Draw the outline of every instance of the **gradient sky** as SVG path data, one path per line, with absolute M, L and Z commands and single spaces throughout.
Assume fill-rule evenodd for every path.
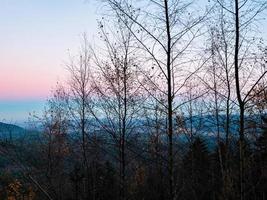
M 80 43 L 82 33 L 86 31 L 90 37 L 96 32 L 96 5 L 89 1 L 81 0 L 0 0 L 0 121 L 19 121 L 27 119 L 27 113 L 35 110 L 39 111 L 43 107 L 45 99 L 49 96 L 51 89 L 55 85 L 57 81 L 64 81 L 65 74 L 64 62 L 68 60 L 68 49 L 72 52 L 76 51 Z
M 64 62 L 68 61 L 68 51 L 76 53 L 81 40 L 81 36 L 85 31 L 91 40 L 96 32 L 97 6 L 90 0 L 0 0 L 0 121 L 19 123 L 28 119 L 28 112 L 36 111 L 38 114 L 44 108 L 45 101 L 50 94 L 51 88 L 56 85 L 56 81 L 64 81 L 66 74 L 64 67 Z M 267 26 L 265 21 L 262 27 Z

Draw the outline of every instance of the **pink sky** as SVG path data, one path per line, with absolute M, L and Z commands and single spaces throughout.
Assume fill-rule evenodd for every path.
M 48 0 L 44 1 L 28 0 L 2 0 L 0 8 L 0 95 L 0 100 L 44 99 L 48 97 L 52 88 L 55 86 L 58 81 L 64 81 L 66 78 L 66 71 L 63 63 L 68 61 L 68 56 L 69 48 L 72 53 L 77 52 L 81 39 L 81 35 L 86 31 L 90 37 L 96 32 L 96 7 L 92 2 L 88 2 L 81 0 Z
M 0 78 L 0 99 L 22 99 L 45 98 L 49 95 L 51 88 L 55 85 L 57 81 L 64 81 L 65 76 L 65 72 L 60 59 L 56 59 L 52 55 L 50 60 L 46 58 L 42 52 L 43 57 L 37 55 L 33 52 L 25 50 L 24 52 L 19 53 L 15 50 L 11 55 L 6 52 L 5 56 L 0 62 L 1 69 Z

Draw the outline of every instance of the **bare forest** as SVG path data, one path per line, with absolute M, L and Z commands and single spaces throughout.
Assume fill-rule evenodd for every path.
M 267 0 L 212 0 L 208 1 L 172 0 L 101 0 L 97 2 L 101 8 L 101 16 L 98 21 L 97 41 L 90 41 L 86 33 L 82 35 L 79 51 L 65 62 L 65 68 L 68 74 L 68 81 L 57 84 L 41 116 L 32 114 L 29 121 L 30 130 L 0 123 L 0 199 L 7 200 L 235 200 L 267 200 L 267 44 L 260 34 L 265 31 L 261 24 L 266 18 Z

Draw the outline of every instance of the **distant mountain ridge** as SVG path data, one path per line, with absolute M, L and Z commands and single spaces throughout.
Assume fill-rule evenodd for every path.
M 13 131 L 17 132 L 24 131 L 26 130 L 21 127 L 13 124 L 11 124 L 0 122 L 0 132 L 5 131 Z
M 11 124 L 0 122 L 0 139 L 9 139 L 19 136 L 23 135 L 26 131 L 25 129 L 19 126 L 12 124 Z

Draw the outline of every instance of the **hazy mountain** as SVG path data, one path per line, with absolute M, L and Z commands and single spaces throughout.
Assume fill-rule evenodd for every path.
M 1 122 L 0 123 L 0 138 L 3 139 L 10 139 L 14 137 L 16 137 L 25 133 L 25 129 L 24 129 L 21 127 L 13 124 L 9 124 Z

